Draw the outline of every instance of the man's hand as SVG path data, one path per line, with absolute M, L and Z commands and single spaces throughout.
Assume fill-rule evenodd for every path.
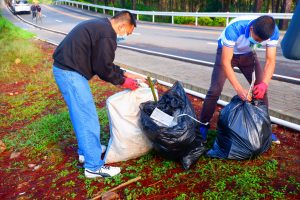
M 133 79 L 138 79 L 142 81 L 142 82 L 146 82 L 146 79 L 143 77 L 139 75 L 130 73 L 129 72 L 125 72 L 124 75 L 125 77 Z
M 248 91 L 241 87 L 236 90 L 236 91 L 239 97 L 244 101 L 247 101 L 245 100 L 250 101 L 251 101 L 252 97 L 251 99 L 251 95 L 248 95 L 248 97 L 247 97 Z
M 131 78 L 125 78 L 125 80 L 122 86 L 128 89 L 132 90 L 136 90 L 138 88 L 138 84 L 137 81 Z
M 253 95 L 254 93 L 254 98 L 259 99 L 263 99 L 264 96 L 267 91 L 268 85 L 266 83 L 262 82 L 261 83 L 254 86 Z

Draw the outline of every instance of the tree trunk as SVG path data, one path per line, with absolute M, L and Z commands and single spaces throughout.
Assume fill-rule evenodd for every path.
M 106 6 L 108 6 L 108 0 L 104 0 L 105 7 Z
M 267 0 L 267 12 L 270 13 L 271 12 L 270 1 L 271 0 Z
M 255 0 L 255 2 L 253 8 L 253 12 L 257 13 L 261 11 L 262 6 L 263 2 L 262 0 Z
M 136 10 L 136 0 L 132 0 L 132 10 Z
M 275 7 L 276 11 L 274 12 L 278 13 L 280 8 L 281 0 L 277 0 L 276 5 L 276 9 Z
M 229 8 L 230 4 L 230 0 L 225 0 L 224 10 L 225 12 L 229 12 L 231 10 Z
M 284 13 L 290 13 L 292 2 L 292 0 L 283 0 L 282 6 L 281 8 L 281 12 Z M 287 29 L 289 20 L 285 19 L 281 19 L 279 23 L 279 28 L 285 30 Z
M 125 8 L 125 0 L 121 0 L 121 7 L 124 8 Z

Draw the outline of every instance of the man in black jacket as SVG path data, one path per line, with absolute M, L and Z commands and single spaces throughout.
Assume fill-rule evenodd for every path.
M 117 46 L 117 41 L 124 40 L 127 36 L 131 34 L 136 26 L 136 22 L 132 14 L 127 11 L 122 11 L 117 14 L 111 19 L 96 19 L 83 22 L 78 25 L 67 35 L 54 52 L 53 57 L 54 61 L 53 68 L 54 77 L 68 107 L 72 124 L 75 132 L 78 143 L 78 147 L 79 161 L 84 162 L 85 174 L 86 178 L 103 177 L 109 177 L 114 176 L 120 173 L 120 168 L 105 166 L 104 162 L 101 158 L 103 147 L 100 142 L 100 126 L 93 97 L 88 82 L 95 74 L 103 80 L 111 83 L 115 85 L 121 85 L 126 88 L 134 90 L 138 87 L 136 79 L 140 79 L 145 82 L 144 78 L 127 72 L 123 70 L 118 66 L 113 63 Z

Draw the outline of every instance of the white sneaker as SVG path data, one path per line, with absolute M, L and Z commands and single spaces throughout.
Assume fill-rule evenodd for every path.
M 85 170 L 85 177 L 88 178 L 105 177 L 103 178 L 108 177 L 112 177 L 120 173 L 121 170 L 120 167 L 104 166 L 103 166 L 98 170 L 94 171 L 86 169 Z
M 78 157 L 79 163 L 84 163 L 85 161 L 85 159 L 83 155 L 79 155 L 79 159 Z M 102 154 L 105 153 L 106 149 L 106 146 L 105 145 L 101 145 L 102 153 Z

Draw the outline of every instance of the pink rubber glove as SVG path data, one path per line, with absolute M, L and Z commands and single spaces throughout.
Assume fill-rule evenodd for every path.
M 138 84 L 137 81 L 131 78 L 125 78 L 125 80 L 122 86 L 128 89 L 133 90 L 137 89 L 138 88 Z
M 259 84 L 255 85 L 253 90 L 254 98 L 259 99 L 263 99 L 264 96 L 267 91 L 268 85 L 266 83 L 262 82 Z

